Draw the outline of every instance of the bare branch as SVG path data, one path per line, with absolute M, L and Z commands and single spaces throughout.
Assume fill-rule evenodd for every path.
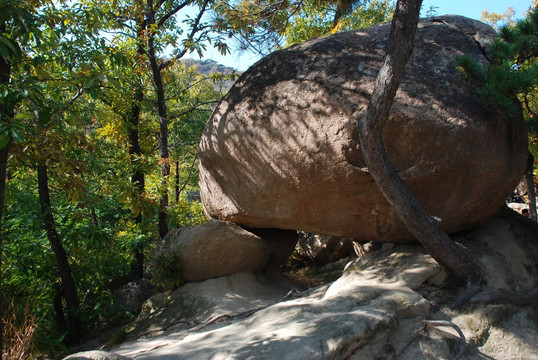
M 538 306 L 538 288 L 532 291 L 527 293 L 509 292 L 503 292 L 499 291 L 487 293 L 483 293 L 476 296 L 472 298 L 469 302 L 476 304 L 490 304 L 502 302 L 515 304 L 518 305 L 523 305 Z
M 180 189 L 177 191 L 176 196 L 176 201 L 178 201 L 180 195 L 186 187 L 191 177 L 197 160 L 197 156 L 195 155 L 191 164 L 187 178 Z
M 84 93 L 84 89 L 83 88 L 79 88 L 76 95 L 70 100 L 68 102 L 65 106 L 65 107 L 69 107 L 70 106 Z
M 537 116 L 537 114 L 531 109 L 528 98 L 528 93 L 525 93 L 524 96 L 524 101 L 525 107 L 529 113 L 533 118 L 536 118 Z
M 174 8 L 164 15 L 163 16 L 157 23 L 157 27 L 159 28 L 163 26 L 166 21 L 173 16 L 178 12 L 188 5 L 189 5 L 193 2 L 191 0 L 187 0 Z M 164 2 L 164 0 L 161 0 L 160 4 L 159 2 L 159 8 Z
M 463 355 L 465 351 L 466 347 L 466 340 L 464 335 L 460 328 L 455 324 L 451 322 L 447 321 L 437 320 L 423 320 L 423 324 L 424 323 L 429 327 L 438 326 L 442 326 L 451 327 L 455 329 L 458 334 L 460 338 L 460 350 L 457 355 L 453 358 L 453 360 L 457 360 L 461 358 Z
M 169 120 L 173 120 L 186 115 L 194 111 L 199 110 L 199 107 L 206 105 L 215 104 L 219 102 L 219 100 L 210 100 L 212 101 L 208 101 L 195 104 L 194 106 L 182 112 L 172 115 L 169 116 Z

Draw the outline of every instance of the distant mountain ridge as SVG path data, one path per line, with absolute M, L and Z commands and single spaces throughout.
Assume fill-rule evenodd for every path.
M 235 69 L 221 64 L 211 59 L 198 60 L 192 59 L 183 59 L 182 62 L 189 66 L 198 66 L 198 69 L 201 74 L 209 75 L 209 74 L 217 72 L 226 73 L 231 73 L 235 71 Z
M 236 74 L 241 75 L 242 72 L 236 71 L 234 68 L 223 65 L 211 59 L 196 60 L 194 59 L 183 59 L 182 62 L 189 66 L 197 66 L 198 70 L 200 74 L 208 76 L 215 73 L 230 74 L 235 72 Z M 224 87 L 226 91 L 233 85 L 234 81 L 226 80 Z

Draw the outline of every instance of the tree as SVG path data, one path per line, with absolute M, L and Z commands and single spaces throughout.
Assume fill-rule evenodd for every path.
M 166 85 L 163 79 L 168 67 L 182 58 L 190 52 L 196 51 L 201 56 L 207 43 L 213 44 L 223 54 L 228 51 L 227 45 L 223 42 L 223 36 L 207 23 L 204 17 L 214 2 L 210 0 L 169 0 L 157 1 L 149 0 L 143 1 L 135 0 L 130 3 L 117 4 L 117 8 L 104 1 L 112 13 L 120 15 L 115 15 L 117 38 L 132 38 L 137 45 L 137 53 L 146 57 L 153 84 L 159 129 L 158 135 L 159 145 L 159 163 L 161 170 L 161 193 L 159 203 L 159 233 L 162 238 L 168 231 L 167 217 L 168 199 L 168 178 L 170 171 L 169 135 L 168 130 L 170 118 L 167 102 L 167 92 Z M 178 22 L 182 13 L 187 30 L 185 31 L 179 26 Z M 168 59 L 163 58 L 163 54 L 167 46 L 173 49 Z M 196 9 L 193 16 L 189 15 L 192 9 Z M 103 3 L 95 0 L 96 5 Z M 132 33 L 125 33 L 126 29 Z
M 170 103 L 170 115 L 171 125 L 170 148 L 171 158 L 175 161 L 176 167 L 175 192 L 175 202 L 179 203 L 180 194 L 190 184 L 196 181 L 196 151 L 202 131 L 215 106 L 221 98 L 223 93 L 222 87 L 224 82 L 229 76 L 225 74 L 226 69 L 221 69 L 222 73 L 214 73 L 211 68 L 209 78 L 198 73 L 198 65 L 192 66 L 180 63 L 175 63 L 169 68 L 166 78 L 169 85 Z M 187 170 L 187 175 L 185 179 L 181 179 L 181 169 Z
M 37 37 L 38 31 L 34 24 L 32 13 L 33 9 L 31 5 L 24 1 L 22 2 L 7 0 L 0 5 L 0 108 L 0 268 L 2 264 L 3 235 L 2 226 L 2 219 L 5 197 L 5 184 L 7 165 L 10 148 L 13 141 L 21 141 L 21 136 L 15 116 L 15 108 L 22 98 L 21 89 L 11 86 L 12 71 L 22 57 L 21 45 L 29 42 L 32 35 Z M 3 298 L 0 292 L 0 360 L 3 352 L 3 322 L 1 321 L 3 313 Z M 0 291 L 1 289 L 2 278 L 0 273 Z
M 393 10 L 392 2 L 388 0 L 303 0 L 281 1 L 253 0 L 232 1 L 220 0 L 214 9 L 215 13 L 214 27 L 235 40 L 239 49 L 243 51 L 247 50 L 264 56 L 269 51 L 299 43 L 313 37 L 326 35 L 332 33 L 362 28 L 390 20 Z
M 498 36 L 489 50 L 492 58 L 492 63 L 482 66 L 467 56 L 459 57 L 459 67 L 464 76 L 476 86 L 482 105 L 486 111 L 493 111 L 503 116 L 509 117 L 523 110 L 529 137 L 529 162 L 526 172 L 527 186 L 529 193 L 531 219 L 536 220 L 536 196 L 534 192 L 534 171 L 536 166 L 533 161 L 538 155 L 538 62 L 538 14 L 534 7 L 528 13 L 525 19 L 521 20 L 514 24 L 501 27 L 498 32 Z
M 146 170 L 143 163 L 145 153 L 141 144 L 140 137 L 141 117 L 144 110 L 145 93 L 144 89 L 146 78 L 144 74 L 147 69 L 144 62 L 145 54 L 144 46 L 142 42 L 144 28 L 139 20 L 136 26 L 136 38 L 134 51 L 128 44 L 120 44 L 117 49 L 113 50 L 120 60 L 108 65 L 119 85 L 100 89 L 95 97 L 119 117 L 112 120 L 117 122 L 120 118 L 123 126 L 118 124 L 114 127 L 116 131 L 127 133 L 128 150 L 131 167 L 130 172 L 130 182 L 132 186 L 132 200 L 129 205 L 136 227 L 141 227 L 144 214 L 149 211 L 141 205 L 144 201 L 146 188 L 145 183 Z M 131 265 L 131 275 L 136 278 L 142 278 L 144 270 L 144 243 L 138 240 L 133 246 L 134 259 Z M 115 144 L 120 148 L 120 144 Z
M 67 256 L 57 231 L 52 211 L 52 207 L 50 198 L 48 180 L 48 169 L 46 163 L 40 163 L 37 167 L 39 195 L 43 225 L 52 248 L 55 255 L 58 271 L 61 278 L 62 287 L 62 296 L 66 299 L 67 309 L 67 328 L 70 341 L 77 340 L 80 336 L 82 332 L 82 326 L 77 288 L 70 267 Z
M 303 6 L 290 19 L 285 31 L 286 45 L 298 44 L 311 38 L 315 37 L 343 31 L 354 30 L 371 26 L 391 19 L 394 9 L 391 1 L 377 0 L 342 2 L 335 3 L 316 0 L 305 1 Z
M 139 197 L 143 196 L 145 189 L 145 174 L 137 162 L 142 158 L 143 154 L 139 139 L 139 126 L 141 109 L 140 109 L 144 94 L 141 83 L 137 82 L 134 86 L 133 103 L 131 106 L 131 110 L 125 119 L 128 125 L 129 152 L 133 170 L 131 177 L 131 182 L 133 186 L 137 191 L 137 196 Z M 143 246 L 142 244 L 137 244 L 134 249 L 135 260 L 132 267 L 133 271 L 137 278 L 143 278 L 144 265 Z M 135 224 L 142 224 L 142 218 L 143 214 L 140 210 L 135 216 Z
M 406 184 L 396 172 L 388 160 L 382 139 L 383 126 L 388 119 L 390 109 L 406 65 L 412 51 L 412 44 L 417 25 L 422 0 L 398 0 L 392 23 L 387 53 L 383 64 L 376 79 L 374 90 L 365 113 L 355 112 L 352 117 L 357 123 L 359 133 L 361 149 L 370 173 L 384 196 L 402 221 L 425 248 L 429 254 L 458 279 L 467 280 L 474 284 L 478 283 L 482 278 L 483 267 L 466 248 L 452 240 L 441 228 L 438 220 L 428 215 Z
M 508 25 L 513 25 L 515 22 L 514 18 L 515 14 L 515 11 L 513 7 L 509 7 L 503 14 L 493 13 L 489 12 L 487 9 L 482 11 L 480 20 L 490 25 L 498 30 L 502 27 Z
M 110 7 L 99 7 L 96 0 L 82 3 L 42 2 L 36 10 L 19 1 L 0 4 L 0 19 L 6 18 L 6 30 L 0 40 L 0 58 L 4 76 L 0 85 L 0 143 L 5 161 L 0 174 L 2 180 L 7 180 L 7 209 L 4 213 L 6 227 L 4 249 L 3 284 L 6 290 L 1 299 L 14 298 L 19 309 L 27 300 L 43 323 L 41 332 L 49 333 L 51 347 L 57 346 L 63 334 L 50 335 L 57 331 L 51 315 L 56 307 L 58 325 L 67 314 L 67 325 L 72 329 L 79 329 L 72 317 L 80 313 L 86 331 L 92 325 L 121 318 L 124 312 L 114 306 L 110 291 L 114 279 L 128 273 L 134 244 L 148 244 L 147 239 L 156 239 L 155 210 L 158 206 L 151 195 L 160 192 L 160 174 L 156 174 L 159 124 L 154 121 L 157 117 L 156 96 L 147 48 L 148 34 L 154 36 L 155 61 L 162 76 L 169 125 L 182 129 L 177 135 L 171 134 L 168 146 L 171 157 L 185 165 L 179 174 L 187 189 L 192 190 L 195 169 L 189 177 L 195 154 L 191 145 L 221 94 L 216 91 L 212 81 L 183 66 L 177 59 L 191 50 L 203 52 L 203 43 L 213 29 L 200 20 L 197 33 L 183 42 L 174 36 L 183 31 L 176 16 L 167 17 L 163 29 L 145 25 L 146 1 L 128 4 L 105 1 Z M 201 208 L 181 200 L 169 207 L 171 225 L 189 225 L 201 220 Z M 157 19 L 181 5 L 196 4 L 192 2 L 167 1 L 155 14 Z M 34 12 L 25 25 L 20 22 L 21 10 Z M 172 57 L 165 57 L 164 47 L 177 41 Z M 25 31 L 35 25 L 36 34 L 27 36 Z M 144 263 L 137 260 L 136 273 L 140 273 Z M 196 25 L 196 18 L 189 18 L 187 24 Z M 143 247 L 136 247 L 135 252 L 142 256 Z M 78 301 L 82 311 L 73 311 Z M 211 41 L 218 43 L 218 33 Z
M 6 153 L 10 144 L 15 151 L 14 156 L 28 155 L 28 161 L 37 163 L 37 175 L 42 224 L 53 252 L 61 285 L 61 294 L 66 299 L 67 325 L 70 341 L 78 338 L 82 331 L 82 327 L 77 290 L 65 249 L 54 218 L 49 186 L 49 163 L 56 160 L 62 169 L 64 182 L 59 185 L 77 200 L 83 187 L 78 181 L 81 171 L 63 152 L 62 145 L 80 139 L 60 130 L 67 128 L 58 119 L 63 120 L 61 115 L 86 91 L 93 92 L 93 84 L 98 86 L 101 79 L 107 79 L 95 67 L 102 65 L 102 43 L 96 37 L 99 12 L 88 13 L 82 5 L 76 4 L 69 8 L 45 2 L 32 2 L 36 9 L 24 2 L 14 5 L 10 1 L 6 3 L 7 13 L 12 15 L 4 21 L 12 27 L 2 33 L 0 54 L 9 71 L 8 86 L 2 86 L 2 103 L 1 142 L 5 143 Z M 24 148 L 14 146 L 13 142 L 26 143 Z M 7 163 L 2 163 L 3 182 Z M 28 140 L 35 137 L 39 138 L 38 145 Z M 51 131 L 55 125 L 59 125 L 60 132 Z M 55 304 L 61 309 L 61 300 Z M 30 10 L 36 13 L 30 17 Z

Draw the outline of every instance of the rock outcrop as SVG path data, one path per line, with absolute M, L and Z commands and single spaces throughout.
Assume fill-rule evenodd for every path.
M 453 359 L 460 350 L 460 337 L 452 327 L 430 327 L 422 320 L 449 321 L 461 328 L 466 340 L 462 359 L 538 359 L 538 308 L 534 305 L 514 305 L 504 300 L 489 305 L 479 302 L 492 292 L 507 294 L 534 292 L 536 299 L 538 282 L 538 226 L 517 214 L 503 215 L 492 216 L 474 230 L 460 233 L 456 238 L 477 255 L 485 266 L 487 285 L 462 308 L 455 309 L 451 306 L 459 290 L 447 284 L 445 271 L 418 244 L 388 244 L 348 264 L 342 277 L 336 281 L 298 293 L 287 293 L 265 281 L 263 277 L 245 273 L 185 285 L 174 291 L 156 295 L 149 299 L 137 321 L 126 330 L 127 341 L 108 352 L 131 359 L 228 359 L 293 359 L 323 360 L 330 359 L 377 359 L 382 360 Z
M 207 216 L 234 222 L 246 228 L 275 228 L 301 230 L 312 233 L 353 238 L 357 240 L 412 241 L 412 237 L 379 192 L 364 163 L 354 124 L 349 121 L 352 113 L 365 110 L 374 85 L 374 80 L 384 58 L 390 24 L 382 24 L 371 28 L 314 39 L 268 56 L 246 71 L 218 106 L 205 128 L 199 147 L 201 197 Z M 480 63 L 487 63 L 486 47 L 496 35 L 492 28 L 477 21 L 457 16 L 420 20 L 414 49 L 382 136 L 389 159 L 430 214 L 442 219 L 442 229 L 451 233 L 465 228 L 486 218 L 498 209 L 520 180 L 526 166 L 527 142 L 522 115 L 508 119 L 494 112 L 482 109 L 476 91 L 457 70 L 456 56 L 467 54 Z
M 115 304 L 125 309 L 134 314 L 138 314 L 140 311 L 144 302 L 151 296 L 158 292 L 156 288 L 148 279 L 142 278 L 128 283 L 113 293 Z
M 199 281 L 229 275 L 239 272 L 257 272 L 262 270 L 268 262 L 271 253 L 271 249 L 268 243 L 256 235 L 232 223 L 218 220 L 212 220 L 202 225 L 171 230 L 165 237 L 162 244 L 155 253 L 155 257 L 177 254 L 181 267 L 180 275 L 183 282 Z

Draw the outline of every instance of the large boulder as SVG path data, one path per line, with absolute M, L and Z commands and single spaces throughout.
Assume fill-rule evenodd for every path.
M 275 228 L 301 230 L 312 233 L 353 238 L 357 240 L 408 241 L 414 239 L 382 196 L 367 169 L 358 142 L 358 134 L 349 117 L 356 111 L 366 109 L 378 70 L 384 58 L 391 24 L 382 24 L 366 29 L 317 38 L 266 57 L 246 71 L 218 106 L 204 130 L 199 148 L 201 198 L 207 215 L 251 228 Z M 455 232 L 483 220 L 499 208 L 520 180 L 526 165 L 527 143 L 522 114 L 509 118 L 482 108 L 474 87 L 457 71 L 456 56 L 467 54 L 480 63 L 487 63 L 486 47 L 496 35 L 491 27 L 477 21 L 457 16 L 446 16 L 441 18 L 421 20 L 418 27 L 414 49 L 383 133 L 383 138 L 389 159 L 429 213 L 441 219 L 444 231 Z
M 262 270 L 268 262 L 271 251 L 269 244 L 258 236 L 230 222 L 212 220 L 202 225 L 171 230 L 165 237 L 161 246 L 157 249 L 155 257 L 176 255 L 181 265 L 180 273 L 182 281 L 190 282 L 225 276 L 240 272 L 257 272 Z

